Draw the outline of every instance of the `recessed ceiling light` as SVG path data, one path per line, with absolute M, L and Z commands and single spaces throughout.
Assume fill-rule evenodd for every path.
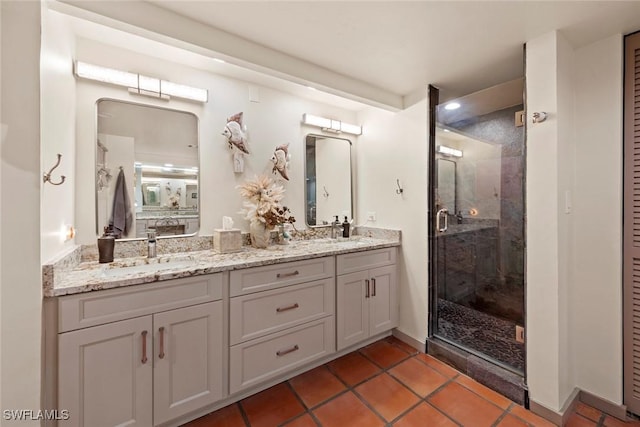
M 170 167 L 168 168 L 173 167 L 173 164 L 167 163 L 163 165 L 166 167 Z
M 316 91 L 314 90 L 318 90 L 316 88 L 309 86 L 307 86 L 308 89 Z
M 446 129 L 444 129 L 444 132 L 450 132 L 450 130 Z
M 214 57 L 214 61 L 221 63 L 225 63 L 227 62 L 221 59 L 215 58 Z
M 456 102 L 453 102 L 446 104 L 445 107 L 446 110 L 454 110 L 460 108 L 460 104 Z

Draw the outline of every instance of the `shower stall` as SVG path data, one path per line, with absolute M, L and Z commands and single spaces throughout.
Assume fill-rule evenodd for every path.
M 512 373 L 523 377 L 525 366 L 524 321 L 524 216 L 525 140 L 523 120 L 524 79 L 518 79 L 468 95 L 440 102 L 438 89 L 430 87 L 431 127 L 429 157 L 430 172 L 429 205 L 430 253 L 430 337 L 468 354 L 479 357 Z

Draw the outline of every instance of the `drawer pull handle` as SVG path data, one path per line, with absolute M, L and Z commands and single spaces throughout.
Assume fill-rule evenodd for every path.
M 277 278 L 283 278 L 295 276 L 299 274 L 300 274 L 298 270 L 296 270 L 290 273 L 279 273 L 277 274 Z
M 148 360 L 147 355 L 147 336 L 148 332 L 145 330 L 141 333 L 142 339 L 142 356 L 141 363 L 145 365 Z
M 366 290 L 365 291 L 365 298 L 369 298 L 370 296 L 370 283 L 369 279 L 365 279 Z
M 371 279 L 372 285 L 372 296 L 375 297 L 376 295 L 376 279 L 374 278 Z
M 160 326 L 159 331 L 159 342 L 160 340 L 159 349 L 159 353 L 158 357 L 162 360 L 165 356 L 164 347 L 164 332 L 165 328 Z
M 280 307 L 276 309 L 276 312 L 279 313 L 294 309 L 299 308 L 299 304 L 297 303 L 292 304 L 292 305 L 284 307 Z
M 284 350 L 280 350 L 276 352 L 276 355 L 279 357 L 296 351 L 299 350 L 299 346 L 298 345 L 294 345 L 294 346 L 288 349 Z

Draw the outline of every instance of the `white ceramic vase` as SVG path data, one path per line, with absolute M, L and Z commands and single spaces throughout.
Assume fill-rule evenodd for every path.
M 270 230 L 266 229 L 265 225 L 260 222 L 251 222 L 250 225 L 250 233 L 251 243 L 253 247 L 258 248 L 265 248 L 269 246 L 270 240 Z

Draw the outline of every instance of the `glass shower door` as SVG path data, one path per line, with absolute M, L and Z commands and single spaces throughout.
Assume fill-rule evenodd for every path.
M 524 128 L 517 120 L 523 109 L 523 79 L 514 81 L 441 104 L 436 107 L 435 145 L 431 151 L 435 168 L 431 206 L 432 212 L 432 280 L 435 284 L 433 306 L 432 331 L 435 336 L 520 374 L 524 372 L 524 344 L 519 337 L 523 335 L 524 315 Z

